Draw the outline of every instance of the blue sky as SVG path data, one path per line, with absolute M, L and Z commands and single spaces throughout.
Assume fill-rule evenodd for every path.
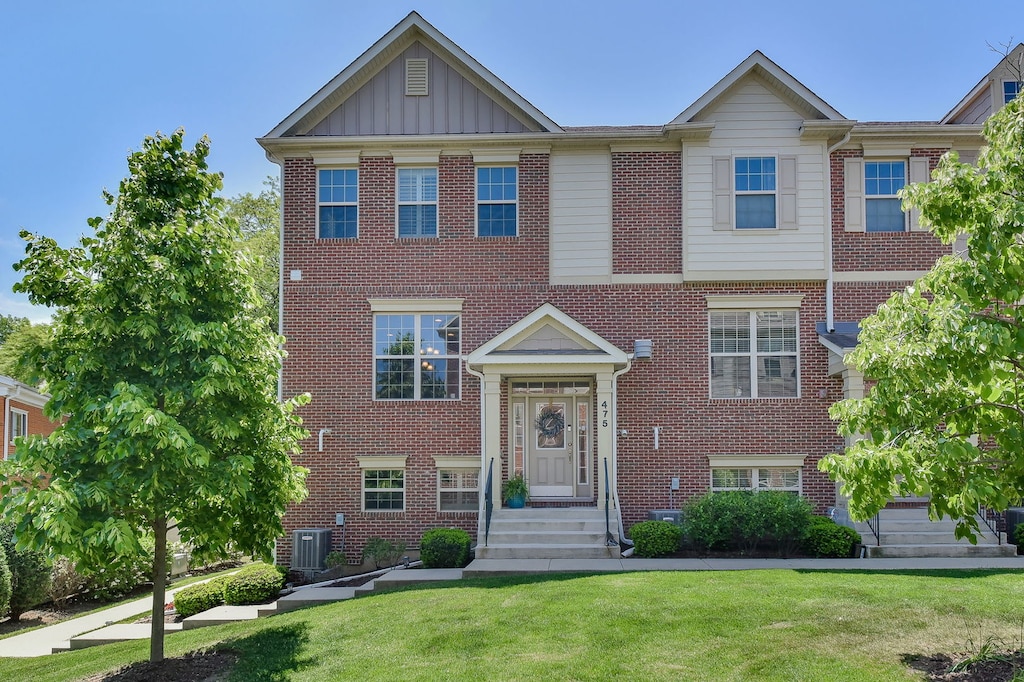
M 224 173 L 225 196 L 258 191 L 265 176 L 278 174 L 254 139 L 266 133 L 413 9 L 556 122 L 563 125 L 662 124 L 672 119 L 757 48 L 847 117 L 858 120 L 938 120 L 999 61 L 986 45 L 1024 40 L 1024 15 L 1017 0 L 958 1 L 864 0 L 858 3 L 804 2 L 767 3 L 732 0 L 727 19 L 718 4 L 683 0 L 616 2 L 444 0 L 353 2 L 349 0 L 233 1 L 199 0 L 101 1 L 54 0 L 47 3 L 8 3 L 4 10 L 5 35 L 0 48 L 0 311 L 44 320 L 49 314 L 10 289 L 20 276 L 10 268 L 23 254 L 20 228 L 46 235 L 69 247 L 87 230 L 87 217 L 108 215 L 101 190 L 115 190 L 126 169 L 125 157 L 146 135 L 183 126 L 191 143 L 204 133 L 212 139 L 211 167 Z

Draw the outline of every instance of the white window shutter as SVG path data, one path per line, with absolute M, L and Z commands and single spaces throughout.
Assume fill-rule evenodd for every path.
M 909 165 L 909 181 L 912 183 L 923 183 L 930 181 L 929 160 L 927 157 L 911 157 Z M 913 208 L 909 210 L 910 231 L 928 231 L 928 228 L 920 224 L 920 213 L 919 209 Z
M 411 58 L 406 60 L 406 81 L 405 94 L 411 96 L 423 96 L 428 95 L 428 60 L 425 58 Z
M 733 230 L 732 209 L 732 168 L 731 157 L 713 157 L 713 230 Z
M 865 232 L 864 211 L 864 175 L 863 160 L 859 158 L 849 158 L 844 160 L 845 223 L 844 227 L 845 231 L 856 232 Z
M 798 160 L 796 156 L 780 156 L 779 161 L 779 190 L 780 218 L 779 225 L 780 229 L 798 229 L 797 202 L 797 166 Z

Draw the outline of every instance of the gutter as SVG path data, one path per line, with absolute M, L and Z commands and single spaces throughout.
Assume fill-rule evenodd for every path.
M 483 373 L 472 369 L 469 365 L 468 360 L 466 356 L 462 356 L 463 365 L 466 371 L 479 379 L 480 387 L 480 402 L 479 406 L 480 418 L 480 440 L 481 474 L 480 480 L 482 484 L 486 484 L 486 445 L 485 422 L 485 382 Z M 485 513 L 484 504 L 485 506 L 486 494 L 478 499 L 478 526 L 477 543 L 479 546 L 479 539 L 483 534 L 481 526 Z M 493 489 L 491 492 L 493 500 Z
M 613 466 L 611 476 L 614 483 L 612 490 L 615 503 L 620 545 L 624 543 L 632 545 L 632 541 L 625 539 L 625 535 L 620 502 L 618 498 L 617 486 L 618 474 L 618 461 L 617 446 L 619 437 L 617 416 L 618 406 L 618 392 L 617 381 L 619 377 L 631 369 L 634 353 L 628 353 L 626 367 L 612 373 L 612 421 L 614 432 L 612 451 Z
M 839 148 L 848 143 L 852 135 L 852 129 L 845 134 L 843 138 L 833 145 L 827 148 L 824 158 L 826 171 L 829 175 L 829 189 L 827 193 L 828 201 L 828 225 L 826 245 L 826 269 L 827 273 L 826 286 L 826 328 L 830 333 L 835 331 L 834 310 L 834 277 L 833 244 L 832 203 L 831 180 L 831 154 Z

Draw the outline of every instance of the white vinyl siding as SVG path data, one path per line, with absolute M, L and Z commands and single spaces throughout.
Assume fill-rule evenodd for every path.
M 685 281 L 711 281 L 825 279 L 828 180 L 824 143 L 818 140 L 801 140 L 799 130 L 805 118 L 754 76 L 742 81 L 701 119 L 715 122 L 715 129 L 708 141 L 683 142 L 683 259 Z M 778 229 L 736 230 L 734 226 L 732 185 L 733 157 L 776 157 L 778 161 Z
M 579 153 L 553 153 L 551 157 L 551 235 L 550 278 L 552 284 L 586 283 L 602 283 L 610 281 L 611 269 L 611 156 L 609 152 L 583 152 Z

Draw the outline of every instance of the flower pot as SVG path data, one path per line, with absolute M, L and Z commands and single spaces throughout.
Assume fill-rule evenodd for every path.
M 507 503 L 509 508 L 516 508 L 516 509 L 525 507 L 525 496 L 519 495 L 508 498 Z

